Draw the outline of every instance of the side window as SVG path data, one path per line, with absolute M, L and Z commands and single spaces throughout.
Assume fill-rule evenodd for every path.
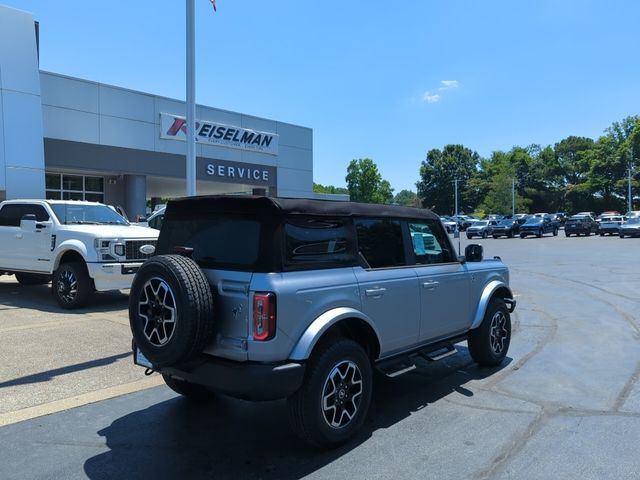
M 285 241 L 285 264 L 290 267 L 299 268 L 303 267 L 318 268 L 334 266 L 349 265 L 355 263 L 348 232 L 348 225 L 344 219 L 317 218 L 301 218 L 289 217 L 284 225 Z
M 159 230 L 161 229 L 164 218 L 164 215 L 158 215 L 149 222 L 149 226 L 152 228 Z
M 361 255 L 371 268 L 379 268 L 401 266 L 406 265 L 401 224 L 398 220 L 384 219 L 356 219 L 355 224 L 357 236 L 358 254 Z
M 35 214 L 37 222 L 42 222 L 47 221 L 51 218 L 43 206 L 39 205 L 25 205 L 23 212 L 21 217 L 27 214 Z
M 25 205 L 19 204 L 7 204 L 0 209 L 0 226 L 19 226 L 24 210 Z
M 408 222 L 411 237 L 416 260 L 416 264 L 432 264 L 453 262 L 455 259 L 446 235 L 437 220 L 424 220 L 420 221 Z

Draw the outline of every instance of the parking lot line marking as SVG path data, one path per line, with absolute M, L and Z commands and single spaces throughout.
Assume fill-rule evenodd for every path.
M 0 427 L 63 411 L 108 399 L 163 385 L 164 383 L 161 375 L 152 375 L 143 379 L 129 383 L 110 387 L 67 398 L 11 412 L 0 414 Z
M 4 333 L 8 332 L 24 330 L 39 328 L 57 328 L 59 327 L 77 323 L 87 322 L 92 320 L 92 318 L 88 318 L 80 318 L 45 322 L 41 322 L 32 324 L 15 326 L 12 327 L 0 328 L 0 332 Z

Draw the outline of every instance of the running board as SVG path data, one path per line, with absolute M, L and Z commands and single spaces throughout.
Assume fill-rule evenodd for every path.
M 434 350 L 427 348 L 406 356 L 385 361 L 382 362 L 376 366 L 379 371 L 388 377 L 393 378 L 416 369 L 414 358 L 418 356 L 423 358 L 430 362 L 439 361 L 458 352 L 453 344 L 442 345 Z
M 450 356 L 456 354 L 457 352 L 456 348 L 450 344 L 451 345 L 446 345 L 436 350 L 432 351 L 422 351 L 418 353 L 427 360 L 435 362 Z

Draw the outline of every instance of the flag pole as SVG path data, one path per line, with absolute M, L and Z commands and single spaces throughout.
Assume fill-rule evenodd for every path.
M 196 196 L 196 158 L 195 125 L 195 0 L 186 0 L 186 133 L 187 145 L 186 168 L 186 196 Z

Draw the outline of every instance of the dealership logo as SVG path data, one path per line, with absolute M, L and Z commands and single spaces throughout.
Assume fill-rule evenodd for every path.
M 278 145 L 279 135 L 272 133 L 264 132 L 233 126 L 203 121 L 195 121 L 195 137 L 197 142 L 219 146 L 255 151 L 274 155 L 278 155 Z M 185 141 L 187 132 L 186 119 L 182 117 L 161 113 L 161 138 Z

